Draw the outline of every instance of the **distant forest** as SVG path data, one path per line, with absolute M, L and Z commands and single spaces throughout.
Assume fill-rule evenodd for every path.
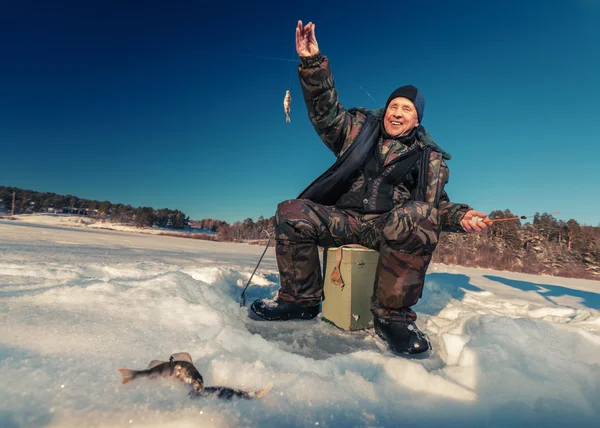
M 552 214 L 538 213 L 525 223 L 520 220 L 498 222 L 485 232 L 477 234 L 442 233 L 439 244 L 433 258 L 433 262 L 455 265 L 578 278 L 600 279 L 600 226 L 581 225 L 575 220 L 557 220 Z M 11 209 L 13 192 L 15 192 L 15 214 L 46 212 L 75 213 L 113 222 L 144 227 L 156 226 L 179 229 L 191 227 L 215 232 L 211 234 L 198 233 L 185 235 L 192 238 L 220 241 L 253 243 L 265 245 L 268 238 L 274 237 L 273 218 L 259 217 L 257 222 L 250 218 L 230 224 L 216 219 L 190 220 L 182 211 L 147 207 L 134 208 L 128 205 L 82 199 L 69 195 L 65 196 L 52 193 L 45 193 L 0 186 L 0 214 Z M 510 210 L 497 210 L 490 213 L 489 217 L 493 219 L 516 217 Z
M 110 203 L 112 202 L 83 199 L 70 195 L 60 195 L 53 193 L 39 192 L 11 187 L 0 186 L 0 212 L 11 212 L 14 191 L 14 214 L 52 213 L 75 214 L 101 219 L 109 220 L 113 222 L 140 227 L 167 227 L 175 229 L 183 229 L 187 227 L 190 221 L 182 211 L 167 209 L 155 209 L 151 207 L 139 207 L 135 208 L 129 205 Z

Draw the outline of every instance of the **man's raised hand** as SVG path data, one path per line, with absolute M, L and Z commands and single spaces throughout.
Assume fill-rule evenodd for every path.
M 298 21 L 298 24 L 296 30 L 296 47 L 298 55 L 302 57 L 306 57 L 315 55 L 319 53 L 319 49 L 317 41 L 315 35 L 315 26 L 311 21 L 303 27 L 302 21 Z

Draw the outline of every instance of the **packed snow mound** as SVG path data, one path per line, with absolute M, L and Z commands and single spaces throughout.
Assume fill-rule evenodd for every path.
M 600 314 L 597 306 L 600 283 L 521 275 L 481 270 L 433 266 L 427 277 L 423 299 L 416 307 L 419 325 L 430 337 L 435 351 L 428 359 L 399 357 L 390 353 L 372 331 L 346 332 L 319 320 L 272 323 L 250 320 L 238 300 L 263 248 L 164 237 L 84 230 L 48 230 L 44 236 L 35 227 L 15 226 L 0 221 L 0 253 L 7 255 L 0 260 L 0 416 L 4 426 L 265 426 L 397 426 L 404 423 L 419 426 L 559 426 L 576 423 L 600 423 Z M 266 397 L 255 400 L 190 399 L 180 381 L 140 379 L 122 386 L 117 368 L 144 369 L 152 359 L 167 359 L 173 352 L 189 352 L 206 383 L 256 391 L 273 382 L 273 388 Z M 248 300 L 275 296 L 279 279 L 273 252 L 269 251 L 247 292 Z

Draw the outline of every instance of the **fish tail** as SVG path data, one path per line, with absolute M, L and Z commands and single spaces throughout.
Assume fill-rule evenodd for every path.
M 261 398 L 265 396 L 271 389 L 273 385 L 272 381 L 271 383 L 270 381 L 263 389 L 249 394 L 255 398 Z
M 122 384 L 125 384 L 131 381 L 135 378 L 136 372 L 135 370 L 125 369 L 118 369 L 121 374 L 122 378 Z

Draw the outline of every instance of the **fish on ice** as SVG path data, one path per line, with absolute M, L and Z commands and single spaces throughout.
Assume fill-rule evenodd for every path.
M 272 383 L 268 385 L 260 391 L 247 391 L 219 386 L 204 386 L 203 378 L 194 365 L 190 354 L 186 352 L 180 352 L 172 355 L 168 361 L 154 360 L 150 362 L 148 368 L 144 370 L 118 369 L 122 377 L 122 383 L 126 384 L 137 378 L 147 378 L 152 379 L 161 377 L 178 379 L 190 386 L 190 397 L 195 398 L 215 396 L 216 398 L 228 399 L 235 397 L 248 399 L 264 397 L 272 387 Z

